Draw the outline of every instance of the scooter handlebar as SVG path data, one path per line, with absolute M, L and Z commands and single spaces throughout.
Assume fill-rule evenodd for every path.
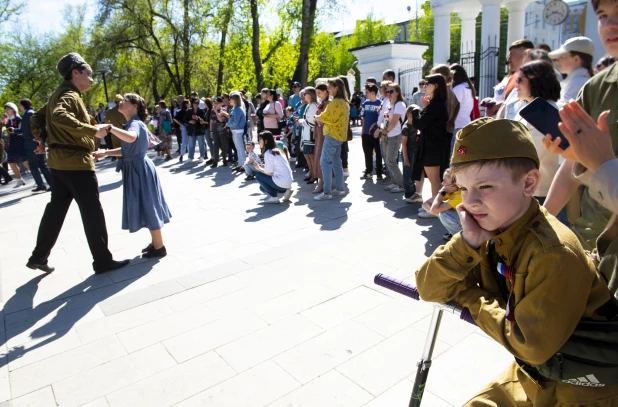
M 374 282 L 375 284 L 396 292 L 419 301 L 420 297 L 417 288 L 410 284 L 405 282 L 380 273 L 374 277 Z
M 374 277 L 374 282 L 375 284 L 396 292 L 419 301 L 420 300 L 420 296 L 416 287 L 408 283 L 380 273 Z M 436 304 L 434 305 L 443 309 L 443 310 L 458 314 L 461 319 L 476 326 L 476 323 L 471 314 L 467 308 L 458 308 L 456 304 L 451 303 L 445 304 Z

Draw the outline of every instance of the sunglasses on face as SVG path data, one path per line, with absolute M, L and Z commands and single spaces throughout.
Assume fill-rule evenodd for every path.
M 389 94 L 395 93 L 395 90 L 388 90 L 384 93 Z

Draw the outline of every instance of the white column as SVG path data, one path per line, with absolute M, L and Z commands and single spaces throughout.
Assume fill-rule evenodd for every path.
M 490 47 L 499 47 L 500 39 L 500 14 L 501 0 L 480 0 L 482 7 L 481 38 L 481 53 Z
M 505 6 L 509 12 L 508 17 L 508 24 L 507 47 L 514 42 L 521 39 L 524 39 L 525 23 L 525 12 L 529 2 L 528 0 L 522 0 L 514 2 L 506 3 Z
M 438 64 L 447 64 L 450 57 L 450 15 L 452 8 L 447 6 L 440 6 L 432 7 L 432 11 L 434 15 L 434 37 L 433 62 L 434 66 Z
M 480 0 L 482 7 L 481 36 L 480 74 L 477 91 L 480 99 L 493 95 L 493 88 L 496 84 L 498 73 L 498 59 L 494 52 L 488 52 L 489 48 L 496 50 L 499 48 L 500 40 L 500 0 Z
M 458 15 L 461 20 L 461 52 L 464 53 L 475 52 L 476 48 L 476 19 L 480 11 L 479 9 L 468 9 L 463 11 L 459 11 Z

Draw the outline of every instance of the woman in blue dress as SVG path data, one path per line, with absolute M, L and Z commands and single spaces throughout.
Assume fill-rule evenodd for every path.
M 110 126 L 109 131 L 121 140 L 121 147 L 95 153 L 96 159 L 108 156 L 122 157 L 117 163 L 117 171 L 122 170 L 123 186 L 123 202 L 122 229 L 129 230 L 131 234 L 145 227 L 149 229 L 152 237 L 151 243 L 142 251 L 145 258 L 164 257 L 167 253 L 163 242 L 161 230 L 164 224 L 169 222 L 171 214 L 164 198 L 160 183 L 155 166 L 146 154 L 149 145 L 147 128 L 144 122 L 147 116 L 145 100 L 137 94 L 126 94 L 118 109 L 128 120 L 123 129 Z

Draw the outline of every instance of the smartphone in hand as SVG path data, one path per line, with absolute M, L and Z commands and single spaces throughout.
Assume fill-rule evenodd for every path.
M 519 115 L 523 118 L 535 128 L 544 135 L 551 134 L 552 140 L 557 137 L 561 137 L 560 149 L 566 150 L 569 146 L 569 142 L 563 135 L 559 129 L 558 125 L 561 121 L 558 109 L 553 106 L 544 99 L 538 97 L 519 111 Z

